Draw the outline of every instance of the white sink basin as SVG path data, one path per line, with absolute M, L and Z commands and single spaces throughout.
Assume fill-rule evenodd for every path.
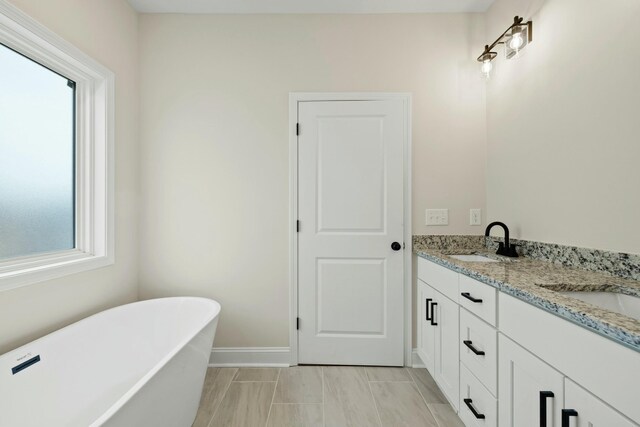
M 619 293 L 611 292 L 559 292 L 562 294 L 594 305 L 599 307 L 631 317 L 637 320 L 640 320 L 640 297 L 637 297 Z
M 477 262 L 498 262 L 500 261 L 481 255 L 467 254 L 465 255 L 450 255 L 452 258 L 457 259 L 462 261 Z

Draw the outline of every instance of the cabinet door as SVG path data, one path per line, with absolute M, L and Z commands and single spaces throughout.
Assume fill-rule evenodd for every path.
M 431 304 L 433 303 L 436 291 L 418 279 L 419 299 L 419 306 L 417 323 L 419 327 L 418 331 L 419 335 L 419 354 L 426 368 L 433 377 L 435 374 L 435 356 L 436 352 L 435 345 L 435 327 L 431 323 Z
M 498 362 L 499 382 L 499 426 L 504 427 L 561 427 L 561 411 L 564 400 L 563 391 L 563 375 L 503 335 L 499 333 L 499 358 Z
M 638 425 L 633 423 L 613 409 L 570 380 L 565 378 L 565 408 L 572 411 L 567 413 L 565 416 L 568 420 L 568 425 L 574 427 L 635 427 Z
M 455 409 L 458 410 L 459 404 L 459 380 L 460 382 L 459 370 L 459 305 L 436 291 L 435 299 L 435 303 L 432 307 L 431 313 L 437 324 L 435 331 L 436 348 L 434 378 Z

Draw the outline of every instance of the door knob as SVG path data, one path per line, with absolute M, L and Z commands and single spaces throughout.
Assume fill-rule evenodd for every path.
M 392 250 L 397 251 L 398 251 L 402 248 L 401 244 L 397 242 L 393 242 L 391 245 Z

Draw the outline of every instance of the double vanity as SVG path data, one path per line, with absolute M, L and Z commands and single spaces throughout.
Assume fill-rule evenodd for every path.
M 432 247 L 414 242 L 414 251 L 417 256 L 417 339 L 418 354 L 466 426 L 534 427 L 632 427 L 640 422 L 640 281 L 614 276 L 525 257 L 517 258 L 496 255 L 486 248 Z

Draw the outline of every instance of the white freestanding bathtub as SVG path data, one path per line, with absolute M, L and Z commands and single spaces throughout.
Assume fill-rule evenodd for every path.
M 180 297 L 142 301 L 110 309 L 75 323 L 8 353 L 0 356 L 0 426 L 5 427 L 84 427 L 88 426 L 123 427 L 190 427 L 196 416 L 221 305 L 211 299 Z

